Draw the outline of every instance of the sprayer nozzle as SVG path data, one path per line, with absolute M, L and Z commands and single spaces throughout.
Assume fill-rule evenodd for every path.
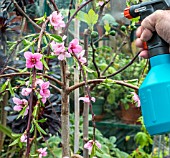
M 124 10 L 124 16 L 129 19 L 132 19 L 133 18 L 130 13 L 130 7 L 126 8 Z

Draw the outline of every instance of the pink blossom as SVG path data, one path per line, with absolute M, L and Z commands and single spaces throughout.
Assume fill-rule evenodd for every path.
M 82 46 L 79 45 L 79 40 L 77 39 L 73 39 L 70 43 L 68 48 L 68 52 L 78 54 L 76 53 L 80 53 L 82 50 Z
M 43 85 L 41 84 L 45 82 L 41 79 L 36 79 L 35 84 L 35 86 L 39 85 L 39 86 Z
M 23 88 L 21 92 L 22 95 L 24 96 L 28 96 L 32 91 L 32 89 L 30 88 Z
M 43 55 L 39 53 L 34 53 L 34 54 L 31 52 L 28 51 L 24 53 L 24 57 L 26 58 L 26 67 L 29 68 L 33 68 L 35 65 L 36 69 L 42 70 L 43 69 L 43 65 L 41 61 L 39 60 L 41 59 Z
M 21 142 L 27 142 L 27 135 L 25 134 L 23 134 L 20 139 Z
M 23 107 L 27 106 L 24 114 L 25 115 L 29 114 L 28 113 L 29 108 L 28 103 L 29 102 L 25 99 L 19 100 L 21 99 L 15 97 L 12 99 L 15 104 L 16 104 L 13 108 L 14 111 L 20 111 L 24 108 Z
M 90 103 L 89 95 L 88 97 L 87 95 L 84 97 L 80 97 L 79 100 L 82 100 L 86 103 Z M 93 97 L 91 97 L 91 99 L 94 103 L 95 102 L 95 98 Z
M 92 140 L 89 140 L 84 146 L 84 148 L 89 150 L 89 153 L 91 153 L 93 146 L 94 142 L 95 144 L 99 149 L 101 148 L 101 144 L 97 141 L 93 142 L 95 141 Z
M 65 48 L 64 43 L 58 43 L 54 41 L 52 41 L 51 44 L 51 46 L 53 50 L 55 55 L 59 55 L 60 53 L 65 52 Z
M 46 101 L 46 97 L 47 99 L 50 95 L 50 90 L 48 89 L 50 84 L 49 80 L 48 82 L 45 82 L 40 85 L 40 94 L 42 97 L 42 99 L 41 99 L 44 104 Z
M 85 53 L 85 50 L 82 50 L 82 52 L 78 54 L 77 55 L 79 61 L 83 64 L 85 64 L 87 62 L 85 57 L 83 57 Z
M 45 156 L 47 156 L 47 150 L 46 152 L 47 148 L 46 146 L 45 148 L 41 148 L 36 151 L 39 153 L 39 158 L 41 158 Z
M 52 43 L 51 41 L 51 45 L 55 55 L 58 55 L 58 59 L 62 61 L 63 60 L 67 57 L 68 58 L 72 57 L 71 56 L 71 54 L 66 51 L 65 48 L 64 43 L 57 43 L 53 41 Z
M 44 105 L 47 99 L 46 97 L 42 97 L 41 100 L 43 104 L 44 102 Z
M 137 107 L 140 107 L 141 105 L 139 97 L 135 92 L 131 92 L 133 95 L 132 99 L 133 99 L 136 104 L 137 102 Z
M 104 3 L 104 1 L 99 1 L 98 4 L 100 6 L 102 6 Z
M 50 16 L 50 22 L 51 24 L 54 28 L 56 30 L 60 28 L 65 27 L 65 21 L 64 23 L 63 18 L 61 14 L 62 13 L 57 13 L 57 11 L 54 11 Z
M 25 99 L 20 100 L 19 98 L 13 97 L 13 99 L 12 99 L 15 104 L 18 105 L 28 105 L 28 101 Z
M 67 57 L 68 58 L 72 57 L 71 56 L 71 54 L 67 52 L 63 52 L 59 54 L 61 55 L 58 56 L 58 59 L 62 61 L 63 60 Z

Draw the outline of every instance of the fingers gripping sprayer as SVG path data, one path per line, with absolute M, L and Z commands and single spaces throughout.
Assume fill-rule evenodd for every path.
M 153 32 L 153 35 L 151 39 L 147 42 L 147 46 L 149 53 L 150 62 L 151 68 L 145 79 L 141 85 L 139 89 L 139 95 L 141 102 L 142 113 L 147 131 L 152 135 L 165 133 L 170 132 L 170 61 L 169 46 L 161 37 L 160 38 L 156 32 Z M 134 18 L 140 16 L 141 21 L 148 16 L 157 10 L 165 10 L 170 9 L 170 0 L 152 0 L 154 1 L 143 2 L 125 9 L 124 12 L 125 17 L 129 19 Z

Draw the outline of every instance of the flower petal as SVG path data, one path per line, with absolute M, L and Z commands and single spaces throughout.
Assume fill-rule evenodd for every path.
M 15 105 L 13 108 L 14 111 L 21 111 L 23 107 L 20 105 Z
M 41 59 L 43 55 L 39 53 L 34 53 L 33 56 L 36 60 L 40 60 Z
M 43 69 L 43 65 L 41 61 L 37 61 L 35 65 L 36 69 L 42 70 Z
M 27 50 L 24 54 L 24 56 L 26 59 L 30 59 L 32 56 L 33 55 L 32 52 L 28 51 Z
M 58 60 L 62 60 L 60 61 L 64 60 L 65 56 L 62 54 L 61 53 L 58 57 Z
M 21 105 L 22 104 L 22 100 L 18 99 L 20 98 L 13 97 L 13 99 L 12 99 L 15 104 L 17 105 Z

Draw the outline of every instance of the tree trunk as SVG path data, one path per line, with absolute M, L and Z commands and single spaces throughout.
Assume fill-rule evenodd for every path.
M 62 61 L 60 62 L 61 68 L 61 75 L 63 84 L 64 84 L 62 88 L 62 94 L 61 92 L 62 101 L 61 118 L 61 126 L 62 142 L 62 154 L 63 158 L 65 156 L 70 157 L 70 153 L 69 142 L 70 138 L 69 135 L 69 95 L 67 93 L 67 89 L 69 86 L 69 82 L 68 75 L 69 77 L 68 67 L 66 61 Z

